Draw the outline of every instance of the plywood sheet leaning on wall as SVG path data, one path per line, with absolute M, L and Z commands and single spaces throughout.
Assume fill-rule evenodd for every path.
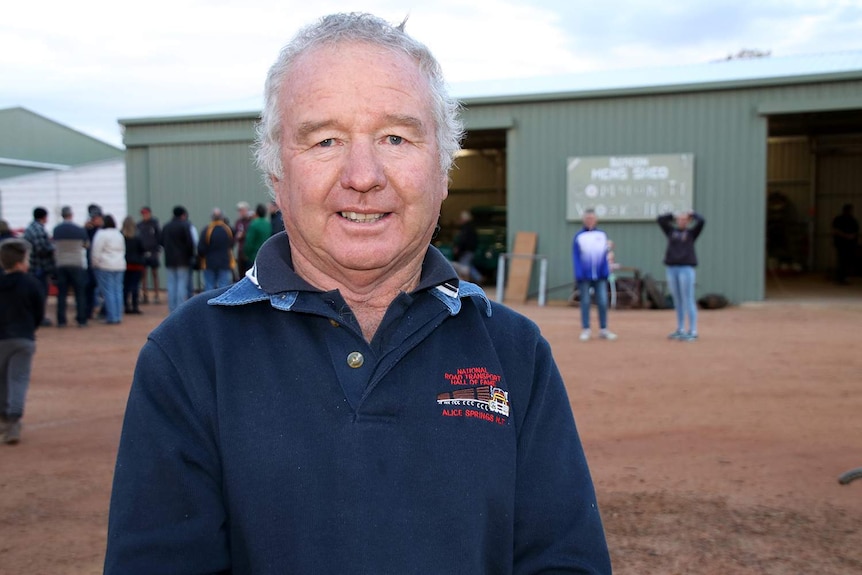
M 515 256 L 510 258 L 510 263 L 505 291 L 505 303 L 526 303 L 534 261 L 533 257 L 536 253 L 537 241 L 537 232 L 516 232 L 512 253 Z

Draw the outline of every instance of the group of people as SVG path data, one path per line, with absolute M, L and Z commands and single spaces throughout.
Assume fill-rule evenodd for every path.
M 167 274 L 169 309 L 174 310 L 192 291 L 190 271 L 199 261 L 208 290 L 226 286 L 236 280 L 238 271 L 233 251 L 236 243 L 242 261 L 253 262 L 260 247 L 272 233 L 271 221 L 280 221 L 280 215 L 267 214 L 267 208 L 259 204 L 254 217 L 249 215 L 247 202 L 239 202 L 237 228 L 230 228 L 218 207 L 213 210 L 211 222 L 199 237 L 183 206 L 174 207 L 173 219 L 162 228 L 149 207 L 140 208 L 141 220 L 137 222 L 130 216 L 125 217 L 119 226 L 113 215 L 104 213 L 97 204 L 88 205 L 88 218 L 82 226 L 74 222 L 74 213 L 70 206 L 61 207 L 61 222 L 48 233 L 48 211 L 41 206 L 33 209 L 33 220 L 18 239 L 0 219 L 0 406 L 0 435 L 5 444 L 17 444 L 21 436 L 21 426 L 35 345 L 35 333 L 39 327 L 53 325 L 45 314 L 49 284 L 53 280 L 57 289 L 56 326 L 67 327 L 67 301 L 70 291 L 74 293 L 76 325 L 83 328 L 98 316 L 108 325 L 120 324 L 124 314 L 140 314 L 140 300 L 148 301 L 146 288 L 142 289 L 144 274 L 150 269 L 154 302 L 158 303 L 160 255 L 164 252 Z
M 676 329 L 668 335 L 668 339 L 689 342 L 698 341 L 697 304 L 695 293 L 697 257 L 694 245 L 705 225 L 705 219 L 694 210 L 660 214 L 656 221 L 668 240 L 663 261 L 666 271 L 666 280 L 676 313 Z M 580 334 L 580 341 L 589 341 L 592 337 L 590 315 L 592 294 L 595 298 L 599 323 L 599 339 L 616 340 L 618 336 L 608 329 L 608 282 L 613 281 L 612 276 L 615 265 L 613 253 L 613 245 L 604 231 L 597 227 L 598 217 L 594 209 L 587 208 L 582 216 L 583 226 L 574 237 L 572 247 L 573 268 L 580 304 L 582 330 Z
M 167 271 L 166 282 L 169 310 L 173 310 L 194 293 L 192 270 L 201 270 L 206 290 L 229 285 L 245 274 L 264 241 L 283 228 L 279 211 L 259 203 L 253 213 L 247 202 L 238 202 L 236 226 L 232 227 L 219 208 L 213 208 L 210 222 L 201 234 L 192 223 L 184 206 L 175 206 L 171 220 L 162 227 L 148 206 L 141 207 L 139 222 L 127 215 L 120 223 L 112 214 L 103 214 L 101 207 L 95 204 L 88 205 L 87 221 L 82 225 L 75 223 L 71 206 L 63 206 L 60 213 L 62 221 L 49 231 L 47 209 L 37 206 L 33 211 L 33 219 L 22 235 L 29 244 L 28 271 L 47 295 L 52 280 L 57 288 L 56 326 L 67 326 L 67 297 L 73 292 L 75 303 L 75 321 L 79 327 L 85 327 L 91 319 L 101 318 L 108 324 L 119 324 L 124 314 L 141 314 L 140 304 L 150 302 L 149 290 L 153 303 L 160 303 L 159 270 L 163 263 Z M 7 226 L 0 222 L 0 239 L 15 237 Z M 42 325 L 52 325 L 51 320 L 43 313 Z

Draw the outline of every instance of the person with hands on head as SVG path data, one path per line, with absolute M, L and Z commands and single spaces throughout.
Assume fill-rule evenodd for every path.
M 666 277 L 676 313 L 677 329 L 668 336 L 669 339 L 690 342 L 698 340 L 697 315 L 697 305 L 695 294 L 697 257 L 695 250 L 695 243 L 702 231 L 705 224 L 704 217 L 691 210 L 675 213 L 666 213 L 658 216 L 657 221 L 667 239 L 667 245 L 663 262 L 666 267 Z M 688 320 L 688 330 L 685 323 L 686 316 Z
M 447 94 L 440 67 L 427 48 L 405 33 L 404 28 L 367 14 L 333 14 L 302 30 L 281 52 L 267 79 L 255 154 L 284 216 L 286 232 L 274 235 L 260 248 L 250 272 L 234 285 L 197 296 L 173 312 L 150 336 L 138 360 L 124 420 L 111 499 L 105 570 L 108 575 L 217 573 L 248 574 L 491 573 L 500 574 L 557 573 L 610 574 L 611 567 L 595 492 L 566 391 L 548 344 L 532 321 L 489 299 L 477 284 L 459 280 L 449 261 L 430 243 L 447 193 L 447 177 L 463 133 L 457 102 Z

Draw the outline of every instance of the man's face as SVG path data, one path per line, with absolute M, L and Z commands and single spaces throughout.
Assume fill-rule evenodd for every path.
M 238 211 L 238 215 L 239 219 L 244 219 L 248 217 L 248 209 L 244 208 L 240 208 L 236 211 Z
M 428 86 L 413 60 L 403 54 L 390 52 L 362 43 L 347 43 L 332 47 L 322 47 L 302 56 L 284 82 L 281 93 L 283 177 L 273 182 L 292 248 L 330 278 L 353 271 L 395 271 L 425 254 L 447 192 L 446 175 L 441 171 Z
M 148 211 L 144 210 L 140 212 L 143 220 L 146 221 L 148 221 L 151 217 L 151 213 Z
M 584 225 L 587 229 L 592 229 L 596 226 L 597 222 L 597 216 L 593 213 L 585 213 L 583 217 L 583 221 Z

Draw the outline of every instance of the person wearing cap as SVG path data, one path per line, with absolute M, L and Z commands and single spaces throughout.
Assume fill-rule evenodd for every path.
M 463 130 L 457 101 L 448 95 L 441 68 L 428 49 L 396 25 L 364 13 L 330 15 L 299 32 L 269 72 L 255 156 L 282 210 L 286 229 L 263 243 L 251 272 L 233 285 L 191 298 L 151 333 L 139 356 L 125 414 L 113 483 L 104 571 L 106 575 L 230 573 L 234 575 L 315 574 L 611 574 L 611 566 L 595 492 L 567 393 L 549 344 L 533 321 L 488 297 L 479 285 L 459 280 L 449 261 L 431 243 Z
M 90 243 L 90 239 L 85 229 L 73 221 L 73 209 L 69 206 L 62 206 L 61 215 L 63 221 L 54 228 L 53 233 L 57 270 L 57 327 L 63 327 L 67 325 L 66 303 L 69 287 L 73 290 L 76 307 L 76 322 L 79 327 L 84 327 L 88 324 L 86 291 L 87 285 L 87 253 Z
M 237 250 L 236 263 L 239 280 L 243 277 L 253 262 L 250 262 L 244 252 L 244 248 L 248 230 L 251 220 L 250 206 L 248 202 L 240 201 L 236 207 L 238 216 L 233 229 L 234 240 Z
M 151 280 L 154 304 L 160 303 L 159 292 L 160 287 L 159 280 L 160 257 L 161 249 L 160 243 L 161 231 L 159 220 L 153 216 L 150 207 L 145 206 L 140 209 L 141 220 L 136 225 L 144 252 L 144 269 L 142 281 L 142 293 L 141 302 L 147 304 L 149 300 L 147 293 L 147 269 Z

